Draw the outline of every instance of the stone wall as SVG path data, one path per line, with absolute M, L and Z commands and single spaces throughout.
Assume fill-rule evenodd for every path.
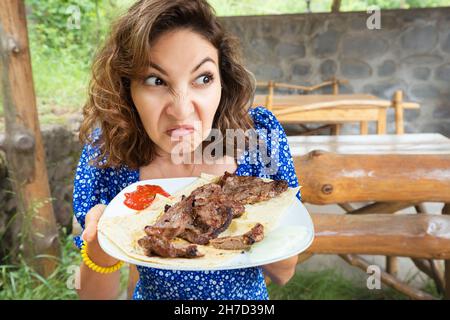
M 405 132 L 437 132 L 450 136 L 450 7 L 437 9 L 395 10 L 381 11 L 381 30 L 369 30 L 366 26 L 366 21 L 369 16 L 366 12 L 280 15 L 272 16 L 228 17 L 222 18 L 225 27 L 240 38 L 247 67 L 254 73 L 258 81 L 272 80 L 305 85 L 316 84 L 333 76 L 349 80 L 349 85 L 343 86 L 341 93 L 371 93 L 383 98 L 391 99 L 394 91 L 398 89 L 404 90 L 406 99 L 419 102 L 421 106 L 420 111 L 412 110 L 405 112 Z M 389 111 L 388 132 L 394 133 L 393 109 Z M 344 128 L 343 133 L 358 132 L 357 125 Z M 369 128 L 373 134 L 375 130 L 373 123 Z

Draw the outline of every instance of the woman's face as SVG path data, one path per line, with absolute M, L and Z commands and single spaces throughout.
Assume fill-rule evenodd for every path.
M 165 33 L 154 42 L 149 56 L 151 64 L 146 77 L 142 80 L 132 80 L 131 85 L 131 95 L 146 131 L 150 138 L 158 146 L 158 152 L 173 153 L 183 145 L 184 153 L 194 151 L 209 134 L 211 129 L 213 119 L 221 98 L 221 88 L 218 55 L 217 49 L 209 42 L 197 33 L 189 30 L 182 29 Z

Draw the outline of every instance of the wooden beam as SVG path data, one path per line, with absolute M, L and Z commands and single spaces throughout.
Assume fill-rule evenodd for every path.
M 439 215 L 403 215 L 381 214 L 359 215 L 335 214 L 311 214 L 315 229 L 315 237 L 313 242 L 306 252 L 316 254 L 360 254 L 394 256 L 399 256 L 428 259 L 450 259 L 450 217 Z
M 35 94 L 33 82 L 24 2 L 19 0 L 0 1 L 0 44 L 1 78 L 6 134 L 4 143 L 8 162 L 8 168 L 11 172 L 12 183 L 17 201 L 18 221 L 22 222 L 22 239 L 15 239 L 26 242 L 20 244 L 23 248 L 26 259 L 43 275 L 49 275 L 54 269 L 57 262 L 50 257 L 37 259 L 35 255 L 59 256 L 59 249 L 58 232 L 54 218 L 45 159 L 45 154 L 39 125 Z
M 364 214 L 383 213 L 387 214 L 390 213 L 394 213 L 404 209 L 412 206 L 412 204 L 408 202 L 375 202 L 377 203 L 370 204 L 361 208 L 356 209 L 352 211 L 346 212 L 349 214 Z
M 432 259 L 424 260 L 426 259 L 412 259 L 413 263 L 415 264 L 417 268 L 429 276 L 435 282 L 438 292 L 442 294 L 445 292 L 445 284 L 443 276 L 440 271 L 438 267 L 437 261 Z M 418 214 L 428 214 L 425 206 L 422 202 L 413 206 Z
M 397 90 L 394 94 L 392 102 L 393 107 L 395 111 L 396 134 L 404 134 L 404 126 L 403 113 L 404 115 L 403 108 L 403 93 L 401 90 Z
M 435 260 L 427 259 L 412 259 L 412 260 L 416 267 L 427 275 L 435 282 L 437 290 L 440 294 L 445 292 L 445 284 L 444 280 L 439 271 L 438 268 L 437 264 Z
M 316 204 L 327 204 L 374 201 L 381 202 L 412 202 L 417 203 L 429 201 L 442 202 L 450 202 L 450 167 L 450 155 L 446 154 L 432 155 L 394 155 L 390 154 L 374 155 L 338 154 L 316 150 L 299 157 L 294 157 L 294 162 L 302 188 L 302 197 L 305 202 Z
M 398 270 L 398 262 L 395 256 L 386 256 L 386 272 L 394 276 L 397 274 Z M 339 204 L 340 207 L 344 209 L 347 213 L 352 213 L 356 211 L 348 204 Z M 389 210 L 385 211 L 378 211 L 376 212 L 390 213 L 394 213 L 397 211 L 395 207 L 390 207 L 392 208 L 386 208 Z M 364 208 L 370 207 L 372 205 L 369 205 L 359 210 L 360 212 L 364 210 Z M 395 204 L 397 203 L 392 203 Z
M 437 298 L 429 294 L 418 289 L 412 287 L 402 282 L 395 277 L 386 272 L 381 271 L 380 275 L 380 279 L 382 282 L 399 291 L 416 300 L 436 300 Z M 340 257 L 351 265 L 359 268 L 366 272 L 368 268 L 371 264 L 364 259 L 360 257 L 354 255 L 350 255 L 340 255 Z

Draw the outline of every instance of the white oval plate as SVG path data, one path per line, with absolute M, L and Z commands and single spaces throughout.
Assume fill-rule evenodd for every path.
M 100 231 L 98 234 L 98 240 L 100 245 L 105 252 L 111 256 L 128 263 L 132 264 L 161 269 L 198 271 L 203 270 L 221 270 L 254 267 L 271 263 L 294 256 L 306 250 L 312 244 L 314 237 L 314 230 L 313 223 L 309 214 L 304 206 L 297 197 L 287 211 L 281 216 L 277 227 L 271 231 L 267 233 L 262 241 L 254 244 L 250 250 L 244 252 L 218 266 L 197 268 L 189 266 L 183 266 L 177 267 L 141 261 L 128 256 L 118 247 L 104 235 Z M 189 177 L 185 178 L 157 179 L 139 181 L 126 187 L 113 199 L 107 207 L 102 217 L 110 217 L 130 215 L 137 212 L 124 205 L 125 193 L 134 191 L 138 185 L 152 184 L 161 186 L 166 191 L 171 194 L 187 186 L 197 179 L 196 177 Z

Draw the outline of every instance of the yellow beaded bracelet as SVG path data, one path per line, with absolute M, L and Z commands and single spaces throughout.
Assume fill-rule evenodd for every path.
M 104 274 L 108 274 L 114 272 L 118 270 L 123 266 L 124 262 L 120 261 L 114 265 L 110 267 L 102 267 L 96 264 L 91 260 L 87 254 L 87 244 L 84 240 L 81 249 L 81 254 L 83 262 L 91 269 L 94 271 Z

